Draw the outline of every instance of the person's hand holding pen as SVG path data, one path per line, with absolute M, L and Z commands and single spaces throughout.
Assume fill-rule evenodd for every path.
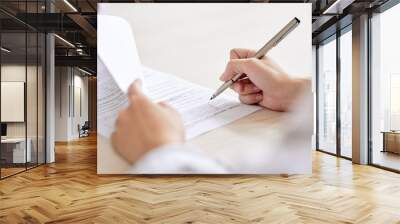
M 259 105 L 272 110 L 281 111 L 288 111 L 301 93 L 309 86 L 311 80 L 301 79 L 296 79 L 290 78 L 284 70 L 270 58 L 266 56 L 261 59 L 254 58 L 255 51 L 247 49 L 234 49 L 230 51 L 230 60 L 227 65 L 225 70 L 219 79 L 222 81 L 226 81 L 238 74 L 246 74 L 246 77 L 234 83 L 231 87 L 233 90 L 239 94 L 239 98 L 242 103 L 249 104 L 259 104 Z

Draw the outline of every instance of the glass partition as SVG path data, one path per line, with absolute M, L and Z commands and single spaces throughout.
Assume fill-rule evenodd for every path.
M 27 150 L 31 152 L 31 157 L 30 162 L 26 163 L 28 168 L 34 167 L 38 165 L 39 155 L 39 138 L 38 134 L 39 130 L 38 118 L 39 106 L 40 106 L 38 101 L 39 97 L 39 74 L 41 71 L 39 70 L 40 64 L 40 54 L 40 50 L 39 46 L 41 41 L 39 33 L 37 30 L 27 27 L 26 31 L 27 39 L 27 91 L 26 106 L 27 120 Z M 40 13 L 42 5 L 37 1 L 31 1 L 27 3 L 26 12 L 31 13 Z M 30 20 L 35 23 L 39 22 L 33 20 L 39 17 L 34 17 Z
M 27 164 L 27 168 L 33 167 L 37 165 L 38 155 L 37 133 L 38 131 L 37 121 L 38 113 L 37 114 L 38 106 L 37 108 L 38 102 L 37 103 L 38 93 L 37 83 L 38 78 L 38 50 L 37 48 L 38 36 L 36 32 L 27 32 L 27 74 L 26 87 L 27 95 L 26 102 L 27 124 L 27 150 L 31 152 L 30 155 L 30 159 Z
M 46 92 L 45 75 L 46 56 L 45 47 L 46 43 L 45 34 L 41 33 L 38 33 L 38 61 L 37 68 L 38 70 L 37 79 L 37 127 L 38 131 L 37 136 L 37 152 L 38 154 L 37 161 L 39 165 L 45 163 L 46 159 L 46 155 L 45 132 L 45 125 L 46 123 L 45 118 L 46 110 L 45 106 L 46 106 L 45 102 L 46 96 L 45 97 Z
M 46 43 L 45 34 L 1 12 L 0 13 L 0 45 L 1 49 L 0 60 L 0 90 L 1 95 L 0 100 L 1 141 L 0 148 L 0 178 L 4 178 L 36 166 L 45 163 L 46 154 L 45 145 L 45 95 L 46 91 L 45 80 L 45 64 L 46 56 L 45 47 Z M 18 13 L 38 13 L 43 11 L 44 1 L 18 1 Z M 1 2 L 0 6 L 4 6 L 5 2 Z M 10 2 L 7 4 L 15 4 L 15 2 Z M 2 22 L 7 19 L 7 23 Z
M 1 35 L 1 44 L 2 48 L 1 57 L 1 104 L 0 108 L 1 114 L 1 125 L 2 133 L 0 149 L 1 153 L 2 168 L 1 173 L 2 177 L 6 177 L 22 171 L 26 170 L 26 162 L 31 162 L 31 150 L 27 149 L 26 132 L 26 76 L 27 72 L 26 59 L 27 52 L 26 43 L 26 32 L 3 33 Z

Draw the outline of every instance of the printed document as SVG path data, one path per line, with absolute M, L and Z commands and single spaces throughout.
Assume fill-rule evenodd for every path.
M 164 73 L 148 68 L 142 67 L 142 74 L 145 91 L 149 98 L 156 102 L 164 101 L 177 110 L 181 115 L 186 131 L 186 137 L 190 139 L 204 133 L 227 124 L 260 109 L 258 106 L 245 105 L 238 102 L 234 97 L 226 95 L 221 95 L 210 102 L 209 99 L 213 92 L 212 90 L 192 83 L 168 74 Z M 105 137 L 109 137 L 113 131 L 115 121 L 119 111 L 128 105 L 128 100 L 125 92 L 120 89 L 117 84 L 118 75 L 112 75 L 102 62 L 101 58 L 98 58 L 98 118 L 98 132 Z

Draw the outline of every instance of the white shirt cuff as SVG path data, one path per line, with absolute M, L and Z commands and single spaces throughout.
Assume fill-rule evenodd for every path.
M 207 156 L 202 152 L 186 144 L 173 144 L 169 145 L 165 145 L 152 150 L 134 164 L 132 168 L 134 173 L 145 174 L 221 174 L 228 173 L 222 164 L 215 160 Z

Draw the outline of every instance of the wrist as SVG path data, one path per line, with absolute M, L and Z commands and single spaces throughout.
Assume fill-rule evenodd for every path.
M 293 109 L 293 105 L 297 100 L 300 97 L 309 89 L 310 85 L 310 81 L 311 80 L 298 78 L 299 79 L 290 79 L 290 86 L 289 84 L 288 88 L 284 88 L 287 90 L 286 100 L 287 99 L 285 103 L 284 108 L 285 111 L 289 111 Z

